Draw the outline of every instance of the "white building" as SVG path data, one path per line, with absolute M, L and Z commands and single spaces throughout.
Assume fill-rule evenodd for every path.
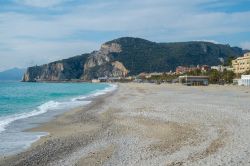
M 98 79 L 92 79 L 92 83 L 100 83 L 100 80 Z
M 211 69 L 214 69 L 218 71 L 223 72 L 225 70 L 229 71 L 233 71 L 233 68 L 228 66 L 225 66 L 220 65 L 216 66 L 212 66 Z
M 250 86 L 250 75 L 242 75 L 240 80 L 239 78 L 238 85 L 245 86 Z

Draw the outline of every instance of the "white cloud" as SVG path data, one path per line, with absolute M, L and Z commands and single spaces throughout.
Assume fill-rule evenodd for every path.
M 199 41 L 208 42 L 216 44 L 223 44 L 215 40 L 211 40 L 203 39 L 201 40 L 193 40 L 195 41 Z
M 71 56 L 98 48 L 101 41 L 92 42 L 86 41 L 85 36 L 77 36 L 77 40 L 73 39 L 67 40 L 80 32 L 93 32 L 93 37 L 95 32 L 120 32 L 129 36 L 141 37 L 156 41 L 164 42 L 171 41 L 183 41 L 199 39 L 212 39 L 213 36 L 229 36 L 233 34 L 250 32 L 250 11 L 226 13 L 224 12 L 209 12 L 200 8 L 203 3 L 216 5 L 216 3 L 222 4 L 220 0 L 174 0 L 140 0 L 136 1 L 132 0 L 122 1 L 113 0 L 107 1 L 101 1 L 93 0 L 93 1 L 75 6 L 70 11 L 67 6 L 67 12 L 60 14 L 52 15 L 44 13 L 40 14 L 33 13 L 27 14 L 20 12 L 0 12 L 0 32 L 1 36 L 0 41 L 2 45 L 0 48 L 0 68 L 7 65 L 11 66 L 18 65 L 30 65 L 30 61 L 37 63 L 46 63 L 51 60 L 54 60 Z M 53 7 L 64 3 L 67 0 L 15 0 L 19 3 L 30 6 L 37 7 Z M 226 43 L 231 43 L 228 41 L 220 41 Z M 16 59 L 14 63 L 11 59 Z
M 46 63 L 82 54 L 84 49 L 84 53 L 91 52 L 95 48 L 99 48 L 99 43 L 92 42 L 86 41 L 76 41 L 78 40 L 70 41 L 36 41 L 19 39 L 15 39 L 6 43 L 5 46 L 7 48 L 11 48 L 11 50 L 5 49 L 0 48 L 1 52 L 0 57 L 1 61 L 0 62 L 0 71 L 7 68 L 18 67 L 24 67 L 36 65 L 40 65 Z
M 249 24 L 250 12 L 229 13 L 215 12 L 197 12 L 194 4 L 200 2 L 199 0 L 193 0 L 188 3 L 184 3 L 184 5 L 180 5 L 171 1 L 156 1 L 155 5 L 149 5 L 151 1 L 147 0 L 146 3 L 139 4 L 138 1 L 134 2 L 133 1 L 123 2 L 119 4 L 114 4 L 109 2 L 89 5 L 83 5 L 75 8 L 72 12 L 60 15 L 53 16 L 49 16 L 46 20 L 42 20 L 38 17 L 31 15 L 18 14 L 8 13 L 4 15 L 6 23 L 13 27 L 19 27 L 20 30 L 11 34 L 26 35 L 34 37 L 42 37 L 47 36 L 51 38 L 64 35 L 69 35 L 78 31 L 87 31 L 91 30 L 100 31 L 124 31 L 134 35 L 139 34 L 143 34 L 155 32 L 154 36 L 160 30 L 162 30 L 171 37 L 178 38 L 205 37 L 213 35 L 228 34 L 249 31 Z M 156 5 L 159 3 L 160 6 Z
M 44 8 L 47 7 L 51 7 L 62 4 L 64 2 L 68 0 L 16 0 L 17 3 L 22 4 L 27 6 L 36 7 Z

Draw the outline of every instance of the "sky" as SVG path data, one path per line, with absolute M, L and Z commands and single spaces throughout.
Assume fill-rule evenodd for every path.
M 38 65 L 65 58 L 90 52 L 99 49 L 101 44 L 110 40 L 125 36 L 142 38 L 157 42 L 203 41 L 210 41 L 216 43 L 228 44 L 241 47 L 245 49 L 250 49 L 250 0 L 105 0 L 5 0 L 0 0 L 0 71 L 15 67 L 25 68 L 29 66 Z

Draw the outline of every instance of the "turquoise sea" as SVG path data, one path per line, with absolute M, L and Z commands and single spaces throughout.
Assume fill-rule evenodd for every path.
M 110 84 L 102 84 L 80 83 L 34 83 L 12 82 L 0 82 L 0 155 L 4 155 L 17 152 L 23 150 L 40 137 L 48 133 L 39 133 L 23 132 L 26 130 L 47 121 L 55 116 L 75 107 L 81 106 L 90 103 L 93 98 L 106 93 L 115 89 L 117 86 Z

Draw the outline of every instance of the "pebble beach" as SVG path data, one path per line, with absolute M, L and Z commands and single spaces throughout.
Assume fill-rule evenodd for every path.
M 20 153 L 10 156 L 0 156 L 0 166 L 14 165 L 19 166 L 32 165 L 71 166 L 69 165 L 84 166 L 97 166 L 101 165 L 108 166 L 113 165 L 130 166 L 149 166 L 153 165 L 172 166 L 179 166 L 183 165 L 192 166 L 199 166 L 222 165 L 233 166 L 237 165 L 242 166 L 250 166 L 250 88 L 246 87 L 212 85 L 204 87 L 191 87 L 174 84 L 161 84 L 125 83 L 123 84 L 118 84 L 118 88 L 114 91 L 96 98 L 91 104 L 69 111 L 57 117 L 51 121 L 29 130 L 28 132 L 45 132 L 50 133 L 43 137 L 26 150 Z

